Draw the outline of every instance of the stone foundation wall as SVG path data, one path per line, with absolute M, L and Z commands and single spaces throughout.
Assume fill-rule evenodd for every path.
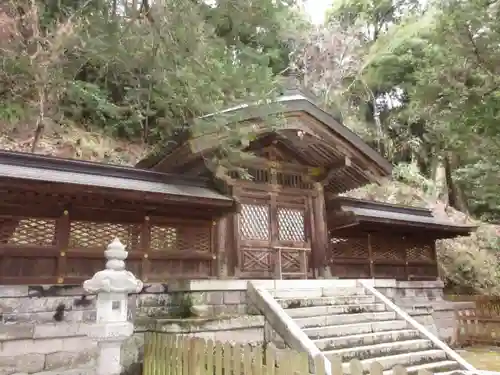
M 434 333 L 442 340 L 452 345 L 456 342 L 456 334 L 457 324 L 455 314 L 458 309 L 469 308 L 473 308 L 473 304 L 466 302 L 452 302 L 444 300 L 444 283 L 441 281 L 403 281 L 399 282 L 394 280 L 375 280 L 375 287 L 382 293 L 394 301 L 395 304 L 404 309 L 411 315 L 421 324 Z
M 95 297 L 84 292 L 82 288 L 73 286 L 0 286 L 0 375 L 25 374 L 50 375 L 92 375 L 97 353 L 96 344 L 85 336 L 86 325 L 95 319 Z M 133 366 L 142 361 L 142 352 L 145 330 L 187 334 L 216 340 L 258 344 L 264 340 L 264 318 L 248 303 L 246 294 L 247 280 L 206 280 L 197 281 L 146 285 L 141 293 L 130 296 L 130 319 L 134 321 L 136 333 L 123 346 L 122 364 L 128 374 L 137 375 L 141 372 Z M 455 330 L 455 309 L 465 304 L 444 301 L 442 282 L 398 282 L 394 280 L 374 280 L 374 286 L 411 314 L 419 322 L 448 342 L 452 342 Z M 257 282 L 267 289 L 273 289 L 279 281 L 263 280 Z
M 87 325 L 95 320 L 95 296 L 87 294 L 80 286 L 0 286 L 0 375 L 23 374 L 50 375 L 90 375 L 94 372 L 97 353 L 97 345 L 85 335 Z M 146 285 L 141 293 L 129 297 L 129 316 L 136 324 L 135 335 L 124 344 L 122 351 L 122 364 L 127 372 L 135 375 L 141 373 L 134 370 L 134 364 L 141 361 L 145 331 L 158 329 L 167 332 L 184 333 L 223 341 L 258 342 L 263 341 L 263 317 L 235 318 L 247 314 L 246 295 L 246 282 L 236 283 L 236 289 L 228 290 L 227 284 L 215 282 L 196 284 L 190 283 L 154 284 Z M 192 322 L 186 324 L 186 318 Z

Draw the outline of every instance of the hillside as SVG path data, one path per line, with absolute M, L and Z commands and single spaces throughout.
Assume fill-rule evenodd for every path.
M 95 161 L 101 161 L 113 164 L 129 165 L 133 165 L 147 153 L 147 149 L 141 141 L 133 142 L 121 140 L 107 135 L 102 132 L 91 132 L 74 125 L 66 125 L 62 126 L 52 122 L 46 121 L 45 129 L 43 135 L 38 144 L 35 152 L 41 154 L 61 157 Z M 33 131 L 29 126 L 18 123 L 14 125 L 8 125 L 4 123 L 0 127 L 0 149 L 6 150 L 26 152 L 31 152 L 33 137 Z

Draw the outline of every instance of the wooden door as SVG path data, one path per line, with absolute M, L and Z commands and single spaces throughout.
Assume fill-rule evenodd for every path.
M 239 236 L 239 242 L 238 263 L 241 277 L 258 278 L 307 278 L 307 266 L 308 254 L 311 248 L 310 241 L 310 219 L 311 215 L 310 200 L 306 197 L 295 197 L 295 201 L 286 195 L 275 193 L 263 192 L 244 196 L 240 198 L 241 209 L 238 220 Z
M 277 279 L 288 278 L 307 278 L 308 268 L 308 261 L 311 248 L 311 217 L 310 200 L 306 197 L 294 197 L 281 195 L 277 201 L 274 209 L 272 219 L 276 224 L 276 236 L 273 243 L 273 249 L 275 252 L 275 276 Z

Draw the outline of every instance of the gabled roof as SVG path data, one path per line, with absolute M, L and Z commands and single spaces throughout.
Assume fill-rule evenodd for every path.
M 394 228 L 408 228 L 414 231 L 420 229 L 431 230 L 439 234 L 439 238 L 444 238 L 458 236 L 465 236 L 476 230 L 477 226 L 469 224 L 455 224 L 451 220 L 436 218 L 430 209 L 420 208 L 369 201 L 345 197 L 337 197 L 329 202 L 329 207 L 328 214 L 334 216 L 339 214 L 351 214 L 353 219 L 352 224 L 364 226 L 371 225 L 372 227 L 389 225 Z
M 231 207 L 234 201 L 210 188 L 208 180 L 200 178 L 190 178 L 183 176 L 165 174 L 136 168 L 98 163 L 18 152 L 0 151 L 0 178 L 7 178 L 28 181 L 59 183 L 144 193 L 161 194 L 165 200 L 180 201 L 185 201 L 192 198 L 205 201 L 211 204 Z
M 322 109 L 315 103 L 313 99 L 296 90 L 280 96 L 274 105 L 242 105 L 227 109 L 214 114 L 204 116 L 204 119 L 208 119 L 227 115 L 228 123 L 238 117 L 238 122 L 261 118 L 280 113 L 294 113 L 301 112 L 306 114 L 315 119 L 324 126 L 327 131 L 334 136 L 358 151 L 368 163 L 374 166 L 379 177 L 391 175 L 392 165 L 378 153 L 369 146 L 358 136 L 342 124 L 338 118 Z M 188 127 L 178 133 L 160 152 L 155 155 L 150 156 L 140 161 L 136 166 L 144 168 L 153 168 L 168 157 L 173 151 L 186 143 L 190 137 Z

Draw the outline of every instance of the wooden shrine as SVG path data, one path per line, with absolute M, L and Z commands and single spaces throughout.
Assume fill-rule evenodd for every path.
M 238 173 L 222 174 L 207 169 L 204 159 L 218 144 L 211 139 L 201 137 L 195 144 L 185 132 L 160 154 L 145 159 L 133 168 L 4 151 L 0 152 L 0 284 L 79 284 L 102 268 L 104 247 L 115 237 L 119 237 L 129 252 L 128 268 L 145 282 L 162 282 L 174 279 L 217 278 L 305 278 L 322 277 L 424 279 L 438 278 L 435 248 L 435 239 L 467 234 L 475 228 L 436 220 L 429 211 L 342 198 L 338 194 L 390 176 L 391 165 L 332 116 L 319 108 L 307 97 L 296 93 L 280 98 L 279 112 L 286 116 L 286 126 L 273 131 L 263 130 L 248 149 L 254 156 L 241 163 L 252 179 L 241 178 Z M 238 113 L 241 126 L 261 123 L 264 116 L 257 110 Z M 245 111 L 240 107 L 229 111 Z

